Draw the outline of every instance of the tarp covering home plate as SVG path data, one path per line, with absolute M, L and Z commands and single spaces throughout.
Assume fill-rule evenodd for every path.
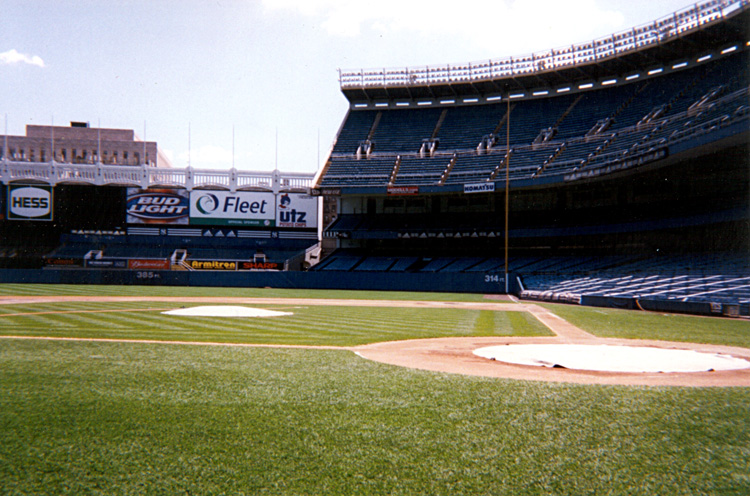
M 179 309 L 163 312 L 162 313 L 167 315 L 188 316 L 225 317 L 275 317 L 293 315 L 292 313 L 275 311 L 263 309 L 237 306 L 198 306 L 195 307 Z
M 699 352 L 691 350 L 667 349 L 648 347 L 570 344 L 514 344 L 509 345 L 485 347 L 474 350 L 474 355 L 512 364 L 564 368 L 581 370 L 611 372 L 655 373 L 660 372 L 698 372 L 728 370 L 737 370 L 750 368 L 750 361 L 723 354 Z

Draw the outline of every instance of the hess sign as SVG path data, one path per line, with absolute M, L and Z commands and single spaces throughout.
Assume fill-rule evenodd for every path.
M 8 205 L 7 218 L 10 220 L 26 220 L 51 221 L 53 217 L 52 212 L 52 188 L 49 186 L 12 185 L 8 187 Z

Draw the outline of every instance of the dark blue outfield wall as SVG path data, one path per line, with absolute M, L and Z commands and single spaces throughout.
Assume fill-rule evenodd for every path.
M 166 271 L 100 270 L 73 269 L 48 270 L 2 269 L 0 273 L 0 283 L 80 284 L 127 285 L 223 287 L 263 287 L 301 289 L 323 289 L 446 292 L 495 294 L 505 293 L 505 282 L 502 274 L 470 273 L 404 273 L 364 272 L 254 272 Z M 510 293 L 517 292 L 514 282 L 517 278 L 510 276 Z
M 623 297 L 589 296 L 584 295 L 581 299 L 581 305 L 590 306 L 639 310 L 662 312 L 735 317 L 742 315 L 750 315 L 750 309 L 748 305 L 728 304 L 704 302 L 685 302 L 673 300 L 652 300 Z

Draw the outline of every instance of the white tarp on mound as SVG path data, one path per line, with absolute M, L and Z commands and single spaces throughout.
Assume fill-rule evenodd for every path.
M 264 309 L 235 306 L 197 306 L 199 307 L 185 308 L 162 312 L 164 315 L 190 316 L 225 317 L 273 317 L 293 315 L 293 313 L 268 310 Z
M 615 346 L 609 345 L 535 344 L 533 345 L 510 345 L 486 347 L 474 350 L 474 354 L 481 357 L 514 364 L 564 368 L 582 370 L 612 372 L 697 372 L 746 369 L 750 367 L 750 361 L 723 354 L 698 352 L 691 350 L 681 350 L 646 347 Z

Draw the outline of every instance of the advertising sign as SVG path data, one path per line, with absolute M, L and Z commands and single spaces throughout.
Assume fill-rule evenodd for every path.
M 85 260 L 85 267 L 90 268 L 104 268 L 123 269 L 127 268 L 127 261 L 120 259 L 102 259 L 98 260 Z
M 238 267 L 237 261 L 227 261 L 205 260 L 187 260 L 186 263 L 194 270 L 203 270 L 226 271 L 236 271 Z
M 170 270 L 171 264 L 169 260 L 153 259 L 132 259 L 128 261 L 128 268 L 134 270 Z
M 53 191 L 51 186 L 11 185 L 8 186 L 7 209 L 7 220 L 53 221 Z
M 410 195 L 415 195 L 419 194 L 419 186 L 387 186 L 387 194 L 391 196 Z
M 83 263 L 83 259 L 61 258 L 48 258 L 45 263 L 49 266 L 73 266 L 80 267 Z
M 273 227 L 275 222 L 274 194 L 270 193 L 256 192 L 238 192 L 234 193 L 223 191 L 193 191 L 190 195 L 190 224 L 197 225 L 225 225 L 240 226 Z
M 134 224 L 187 224 L 189 219 L 189 202 L 188 193 L 184 190 L 173 189 L 143 190 L 136 188 L 128 188 L 127 207 L 127 223 Z
M 259 270 L 281 270 L 282 268 L 281 264 L 274 262 L 256 262 L 244 261 L 240 263 L 239 270 L 248 270 L 252 271 Z
M 318 210 L 318 206 L 319 202 L 318 198 L 302 194 L 284 193 L 277 196 L 276 224 L 278 227 L 305 228 L 317 228 Z
M 464 184 L 464 193 L 467 194 L 476 193 L 491 192 L 495 191 L 495 182 L 486 182 L 482 183 Z

